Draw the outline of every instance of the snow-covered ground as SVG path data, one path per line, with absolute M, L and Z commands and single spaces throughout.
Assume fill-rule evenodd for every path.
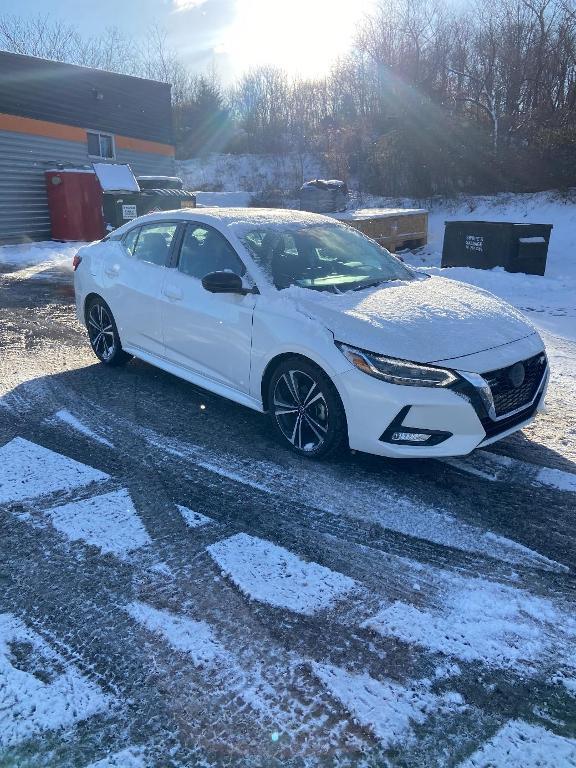
M 60 264 L 69 263 L 72 270 L 72 260 L 79 247 L 85 243 L 30 242 L 21 244 L 0 246 L 0 265 L 15 266 L 21 268 L 43 266 L 48 266 L 55 263 Z

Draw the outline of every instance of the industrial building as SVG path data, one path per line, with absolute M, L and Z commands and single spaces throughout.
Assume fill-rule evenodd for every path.
M 136 175 L 175 175 L 170 85 L 145 79 L 0 51 L 0 243 L 50 239 L 51 230 L 44 171 L 54 167 L 78 166 L 95 162 L 129 163 Z

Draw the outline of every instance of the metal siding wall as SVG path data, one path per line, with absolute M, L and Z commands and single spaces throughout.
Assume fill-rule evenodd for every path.
M 50 239 L 51 229 L 44 175 L 46 169 L 58 163 L 85 164 L 90 162 L 85 144 L 9 132 L 0 132 L 0 243 Z M 174 159 L 154 153 L 142 153 L 124 150 L 117 153 L 117 162 L 129 162 L 135 175 L 175 175 Z
M 44 170 L 58 162 L 81 164 L 88 163 L 86 147 L 79 143 L 9 132 L 0 132 L 0 242 L 46 239 L 50 239 L 50 221 L 44 175 Z
M 136 152 L 131 150 L 116 150 L 116 162 L 129 163 L 135 176 L 142 175 L 165 175 L 172 176 L 176 174 L 174 157 L 153 153 Z
M 0 51 L 0 113 L 39 119 L 84 128 L 90 128 L 127 136 L 171 144 L 173 139 L 170 85 L 140 78 Z M 101 95 L 101 99 L 96 98 L 97 93 Z

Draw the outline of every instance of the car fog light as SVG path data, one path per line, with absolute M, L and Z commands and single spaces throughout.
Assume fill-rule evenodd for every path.
M 426 442 L 430 438 L 429 434 L 418 433 L 404 432 L 394 432 L 392 435 L 392 441 L 422 442 Z

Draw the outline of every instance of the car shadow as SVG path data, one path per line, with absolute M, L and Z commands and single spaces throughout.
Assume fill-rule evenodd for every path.
M 365 454 L 346 454 L 324 463 L 301 458 L 277 443 L 265 416 L 238 405 L 138 360 L 133 360 L 123 368 L 109 368 L 98 363 L 33 379 L 18 386 L 2 398 L 0 410 L 0 438 L 2 445 L 17 434 L 115 475 L 122 463 L 122 452 L 141 453 L 144 461 L 154 462 L 141 436 L 143 428 L 153 435 L 155 443 L 164 447 L 166 454 L 190 449 L 190 464 L 213 466 L 216 473 L 245 482 L 247 504 L 253 487 L 265 482 L 280 497 L 296 489 L 313 506 L 333 507 L 339 514 L 347 515 L 347 505 L 358 493 L 368 517 L 378 518 L 378 509 L 410 516 L 410 509 L 446 511 L 460 521 L 509 538 L 561 562 L 573 562 L 572 543 L 574 538 L 573 493 L 517 482 L 498 482 L 462 471 L 442 461 L 421 459 L 392 460 Z M 576 465 L 553 450 L 520 435 L 499 444 L 499 452 L 523 459 L 522 448 L 537 452 L 539 466 L 559 466 L 576 477 Z M 113 450 L 62 423 L 55 424 L 54 413 L 67 409 L 74 417 L 117 447 Z M 135 427 L 131 443 L 125 436 Z

